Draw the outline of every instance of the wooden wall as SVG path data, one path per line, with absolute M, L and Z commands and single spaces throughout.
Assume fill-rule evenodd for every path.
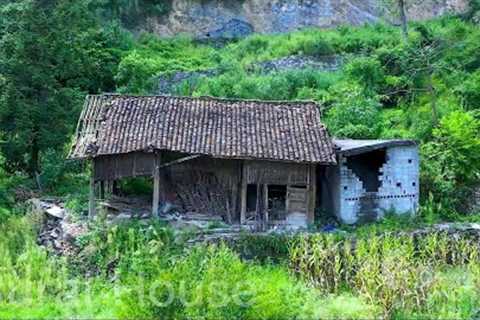
M 241 213 L 245 214 L 246 189 L 248 184 L 257 184 L 263 186 L 264 206 L 268 197 L 266 185 L 283 185 L 288 186 L 288 192 L 287 207 L 306 214 L 312 223 L 315 206 L 315 169 L 314 165 L 277 162 L 271 161 L 216 159 L 205 157 L 201 157 L 191 160 L 160 169 L 160 184 L 158 193 L 161 201 L 167 200 L 176 204 L 185 211 L 194 211 L 204 213 L 221 214 L 230 222 L 242 220 Z M 129 177 L 146 176 L 153 176 L 155 163 L 155 153 L 148 153 L 138 152 L 113 156 L 103 156 L 95 158 L 94 169 L 94 181 L 111 181 Z M 163 153 L 160 156 L 163 164 L 170 155 Z
M 101 156 L 94 159 L 95 163 L 94 167 L 95 171 L 94 176 L 96 181 L 100 181 L 117 180 L 122 178 L 144 176 L 152 176 L 155 160 L 155 153 L 149 153 L 135 152 L 137 153 L 132 153 L 109 156 Z

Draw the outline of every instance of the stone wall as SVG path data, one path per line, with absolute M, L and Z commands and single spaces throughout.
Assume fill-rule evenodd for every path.
M 172 0 L 171 10 L 167 15 L 159 17 L 152 17 L 140 23 L 141 29 L 154 32 L 162 36 L 172 36 L 182 33 L 190 34 L 198 38 L 232 38 L 245 36 L 253 32 L 266 33 L 286 32 L 310 26 L 327 28 L 344 24 L 357 25 L 383 20 L 395 22 L 394 6 L 385 6 L 385 0 L 240 0 Z M 427 19 L 450 12 L 458 13 L 466 11 L 468 7 L 468 0 L 413 0 L 407 2 L 407 15 L 409 19 L 416 20 Z
M 338 211 L 335 212 L 338 218 L 343 222 L 349 224 L 372 221 L 383 217 L 385 212 L 390 211 L 400 214 L 416 212 L 418 208 L 419 194 L 419 160 L 418 151 L 416 146 L 394 146 L 386 149 L 386 162 L 380 169 L 378 178 L 381 184 L 377 192 L 367 192 L 364 187 L 364 183 L 360 179 L 348 166 L 345 158 L 340 157 L 338 170 L 340 175 L 340 202 Z

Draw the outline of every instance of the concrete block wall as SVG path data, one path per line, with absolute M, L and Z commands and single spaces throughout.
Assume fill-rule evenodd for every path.
M 418 208 L 419 194 L 419 161 L 418 148 L 415 146 L 396 146 L 387 148 L 386 153 L 386 162 L 380 169 L 379 178 L 381 185 L 378 192 L 366 192 L 363 183 L 355 173 L 347 167 L 345 158 L 340 157 L 338 168 L 340 179 L 339 206 L 335 213 L 342 222 L 349 224 L 354 224 L 365 218 L 376 219 L 383 217 L 385 211 L 393 210 L 398 214 L 402 214 L 410 212 L 416 212 Z M 372 204 L 377 208 L 371 210 Z M 370 212 L 362 212 L 367 210 Z
M 418 148 L 415 146 L 395 146 L 387 149 L 387 161 L 380 170 L 382 175 L 380 176 L 381 184 L 378 194 L 379 200 L 379 207 L 382 209 L 380 215 L 386 210 L 392 209 L 398 214 L 402 214 L 410 212 L 416 212 L 418 208 L 419 196 L 419 159 Z
M 340 212 L 336 214 L 344 223 L 351 224 L 356 223 L 358 219 L 358 213 L 360 210 L 360 204 L 359 199 L 366 191 L 361 180 L 357 177 L 353 171 L 347 167 L 345 158 L 339 158 L 340 184 Z

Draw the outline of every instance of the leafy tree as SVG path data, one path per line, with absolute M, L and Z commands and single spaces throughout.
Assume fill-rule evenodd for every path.
M 406 40 L 408 37 L 408 22 L 406 9 L 407 1 L 405 0 L 383 0 L 385 6 L 389 8 L 394 16 L 398 17 L 400 21 L 403 36 Z
M 155 16 L 160 16 L 166 14 L 170 9 L 172 0 L 96 0 L 95 6 L 100 15 L 105 19 L 112 21 L 119 21 L 127 27 L 133 28 L 138 26 L 139 22 L 145 20 L 146 17 Z
M 113 89 L 113 74 L 119 55 L 104 48 L 111 45 L 110 41 L 98 27 L 88 6 L 89 1 L 57 0 L 21 0 L 6 5 L 1 8 L 0 39 L 0 129 L 4 134 L 4 141 L 1 146 L 9 168 L 26 170 L 32 175 L 38 175 L 41 152 L 48 148 L 61 149 L 67 141 L 78 116 L 82 101 L 86 92 L 94 92 Z
M 382 67 L 380 63 L 376 58 L 372 57 L 359 57 L 354 59 L 345 66 L 345 73 L 351 78 L 356 81 L 360 84 L 369 92 L 376 92 L 385 81 L 385 76 Z
M 468 76 L 466 80 L 457 88 L 457 91 L 460 95 L 464 106 L 467 110 L 480 109 L 480 71 L 478 71 Z
M 365 95 L 363 91 L 358 85 L 347 83 L 342 83 L 332 90 L 331 95 L 331 99 L 327 116 L 325 120 L 328 127 L 335 137 L 356 138 L 377 138 L 381 128 L 380 123 L 380 104 L 377 96 L 370 97 Z
M 433 130 L 433 139 L 422 146 L 421 153 L 423 158 L 422 165 L 422 185 L 427 193 L 429 192 L 433 193 L 437 200 L 443 202 L 444 204 L 456 207 L 463 204 L 472 186 L 477 183 L 480 176 L 480 122 L 470 113 L 460 111 L 456 111 L 445 117 L 439 122 L 439 127 Z

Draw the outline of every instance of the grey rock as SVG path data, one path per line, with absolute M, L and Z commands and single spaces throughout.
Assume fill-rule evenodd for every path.
M 207 31 L 203 37 L 201 36 L 199 37 L 200 41 L 202 39 L 236 39 L 246 37 L 254 32 L 253 26 L 250 24 L 242 20 L 233 18 L 224 24 L 219 28 L 211 31 Z
M 53 205 L 45 211 L 47 214 L 51 216 L 59 219 L 63 219 L 65 215 L 65 209 L 62 208 L 56 205 Z
M 328 28 L 343 25 L 361 25 L 384 20 L 398 24 L 398 17 L 395 6 L 387 6 L 383 0 L 244 0 L 172 0 L 171 11 L 166 15 L 147 19 L 140 25 L 140 29 L 152 31 L 162 36 L 173 36 L 183 33 L 189 34 L 197 38 L 233 38 L 245 36 L 253 32 L 264 33 L 275 33 L 286 32 L 308 27 L 315 27 Z M 433 0 L 416 0 L 407 2 L 407 16 L 409 20 L 424 20 L 450 13 L 463 13 L 467 11 L 469 0 L 447 0 L 443 1 Z
M 325 56 L 316 58 L 302 55 L 294 55 L 259 63 L 258 65 L 264 74 L 265 73 L 276 72 L 280 71 L 291 70 L 312 69 L 320 71 L 334 71 L 339 70 L 343 63 L 342 57 L 337 55 Z
M 343 64 L 343 57 L 338 55 L 325 56 L 319 57 L 313 57 L 302 55 L 294 55 L 276 59 L 257 63 L 250 66 L 250 70 L 258 70 L 260 73 L 265 74 L 290 70 L 294 70 L 313 69 L 318 71 L 333 72 L 341 68 Z M 186 72 L 182 71 L 171 74 L 165 74 L 155 77 L 157 78 L 153 81 L 157 83 L 156 90 L 152 93 L 159 94 L 175 94 L 176 87 L 180 85 L 194 86 L 197 81 L 203 78 L 210 77 L 214 77 L 223 73 L 218 69 L 211 69 L 207 70 Z

